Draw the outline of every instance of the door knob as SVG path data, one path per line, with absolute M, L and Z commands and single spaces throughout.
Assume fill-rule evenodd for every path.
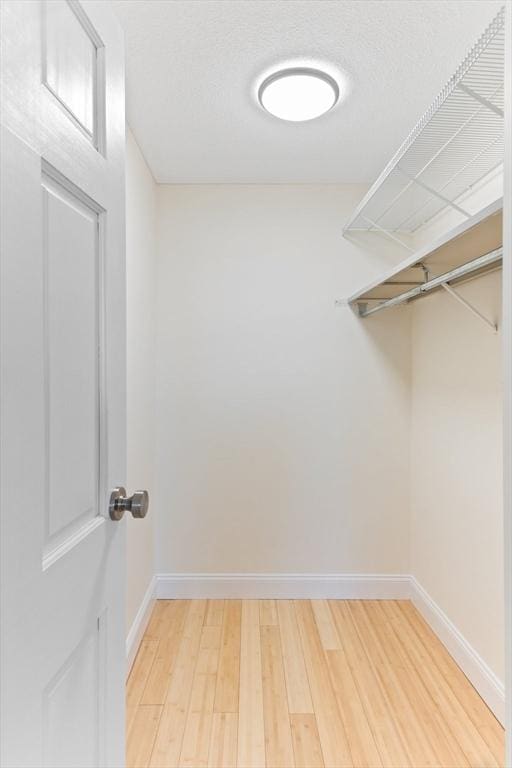
M 132 496 L 126 496 L 126 490 L 122 487 L 118 487 L 113 490 L 110 497 L 109 508 L 110 518 L 115 521 L 121 520 L 125 511 L 129 511 L 134 518 L 144 518 L 147 514 L 149 503 L 149 493 L 145 490 L 135 491 Z

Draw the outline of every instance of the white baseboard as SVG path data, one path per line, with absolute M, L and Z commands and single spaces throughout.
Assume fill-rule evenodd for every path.
M 410 599 L 455 660 L 500 722 L 504 724 L 505 712 L 505 698 L 504 685 L 448 617 L 413 576 L 380 574 L 251 574 L 161 573 L 155 575 L 146 592 L 126 640 L 127 672 L 131 668 L 148 622 L 155 599 L 374 599 Z
M 400 575 L 362 574 L 185 574 L 164 574 L 156 574 L 156 597 L 162 599 L 300 599 L 408 599 L 410 595 L 410 580 L 408 576 Z
M 142 600 L 141 604 L 126 638 L 126 656 L 127 676 L 129 674 L 151 615 L 154 603 L 156 590 L 156 577 L 153 576 Z
M 452 622 L 412 575 L 410 579 L 411 591 L 411 600 L 421 614 L 447 649 L 450 654 L 468 678 L 499 721 L 504 725 L 505 719 L 505 694 L 504 685 Z

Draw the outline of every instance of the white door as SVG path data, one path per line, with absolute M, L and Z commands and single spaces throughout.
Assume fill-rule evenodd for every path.
M 124 59 L 122 34 L 107 3 L 70 0 L 8 0 L 2 3 L 1 316 L 1 757 L 4 768 L 123 766 L 124 762 L 124 521 L 113 523 L 108 514 L 109 491 L 125 479 Z

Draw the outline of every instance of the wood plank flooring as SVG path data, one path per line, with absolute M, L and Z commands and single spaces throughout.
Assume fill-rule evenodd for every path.
M 501 768 L 504 764 L 504 730 L 419 614 L 409 601 L 351 601 L 197 600 L 193 601 L 157 601 L 127 684 L 127 767 L 137 768 Z

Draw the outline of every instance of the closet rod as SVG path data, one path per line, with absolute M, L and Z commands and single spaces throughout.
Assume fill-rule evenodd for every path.
M 501 260 L 503 255 L 503 249 L 501 247 L 464 264 L 448 272 L 433 278 L 418 286 L 397 296 L 382 302 L 377 305 L 367 309 L 369 299 L 362 298 L 356 302 L 359 308 L 359 315 L 362 317 L 367 317 L 383 309 L 402 304 L 411 300 L 454 280 L 459 279 L 493 264 Z

